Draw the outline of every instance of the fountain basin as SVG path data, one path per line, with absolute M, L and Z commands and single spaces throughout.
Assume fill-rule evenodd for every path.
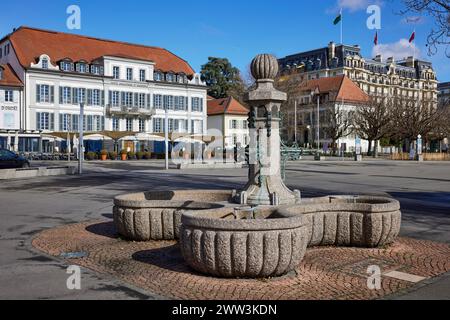
M 190 211 L 200 212 L 203 210 L 208 210 L 222 208 L 227 204 L 232 195 L 232 191 L 197 190 L 195 191 L 160 191 L 130 194 L 118 196 L 114 200 L 113 219 L 119 234 L 129 240 L 138 241 L 163 240 L 174 240 L 179 238 L 182 212 Z
M 180 237 L 180 245 L 183 256 L 187 263 L 194 269 L 202 273 L 225 278 L 260 278 L 281 276 L 295 269 L 300 263 L 304 256 L 307 246 L 307 226 L 303 216 L 298 216 L 283 217 L 278 215 L 274 207 L 259 208 L 254 211 L 255 219 L 246 219 L 241 216 L 235 217 L 233 208 L 227 208 L 203 211 L 197 213 L 185 212 L 182 216 L 182 223 Z
M 278 213 L 283 216 L 289 217 L 296 216 L 304 216 L 307 222 L 308 227 L 307 236 L 309 242 L 308 246 L 349 246 L 373 248 L 374 247 L 380 247 L 391 244 L 396 240 L 400 231 L 401 221 L 401 217 L 400 204 L 397 200 L 385 197 L 357 196 L 327 196 L 329 197 L 316 198 L 305 200 L 300 204 L 293 206 L 287 206 L 278 209 Z

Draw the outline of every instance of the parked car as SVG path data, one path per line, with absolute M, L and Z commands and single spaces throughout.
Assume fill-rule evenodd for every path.
M 23 168 L 29 168 L 30 164 L 28 160 L 21 156 L 15 153 L 5 149 L 0 149 L 0 169 L 4 169 Z

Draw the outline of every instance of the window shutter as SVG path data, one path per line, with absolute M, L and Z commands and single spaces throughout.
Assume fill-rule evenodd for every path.
M 63 87 L 60 86 L 59 89 L 59 103 L 62 104 L 63 104 Z
M 136 107 L 138 106 L 139 102 L 139 95 L 138 93 L 134 93 L 134 101 L 133 106 Z
M 101 101 L 100 105 L 103 106 L 105 106 L 105 91 L 103 90 L 101 90 Z
M 150 109 L 151 107 L 151 95 L 149 94 L 147 94 L 147 108 Z
M 20 91 L 13 91 L 13 102 L 16 103 L 18 102 L 18 97 L 20 93 L 18 92 Z
M 203 109 L 203 107 L 204 99 L 202 98 L 200 98 L 200 112 L 203 112 L 204 107 Z
M 36 130 L 40 130 L 40 114 L 41 114 L 40 112 L 36 112 Z
M 63 129 L 63 115 L 61 114 L 59 114 L 59 131 L 61 131 L 62 133 Z
M 79 124 L 79 116 L 77 115 L 72 115 L 72 130 L 74 131 L 78 131 L 79 129 L 78 122 Z
M 105 117 L 103 116 L 101 116 L 101 131 L 104 131 L 105 129 Z
M 125 105 L 125 100 L 126 102 L 125 97 L 125 92 L 121 92 L 121 105 Z
M 50 121 L 49 128 L 51 131 L 54 131 L 54 113 L 50 113 L 49 116 L 50 119 L 48 120 Z
M 1 91 L 0 89 L 0 102 L 4 102 L 5 98 L 6 91 Z
M 112 106 L 112 92 L 110 89 L 108 92 L 108 105 Z
M 36 85 L 36 101 L 37 103 L 41 102 L 40 95 L 40 90 L 41 86 L 40 85 Z
M 76 105 L 77 103 L 78 105 L 78 90 L 77 88 L 73 88 L 72 91 L 72 104 Z
M 156 108 L 156 102 L 157 98 L 156 100 L 157 95 L 153 95 L 153 107 Z
M 92 91 L 93 90 L 89 89 L 87 91 L 87 105 L 90 106 L 92 105 Z
M 54 103 L 54 86 L 50 86 L 50 103 Z

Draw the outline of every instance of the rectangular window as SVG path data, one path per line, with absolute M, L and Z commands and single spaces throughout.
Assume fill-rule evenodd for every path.
M 94 131 L 93 126 L 94 122 L 93 121 L 93 117 L 92 115 L 88 115 L 87 118 L 87 130 L 88 132 L 92 132 Z
M 154 118 L 153 121 L 153 132 L 156 133 L 161 133 L 163 132 L 162 123 L 163 119 L 161 118 Z
M 112 118 L 112 130 L 115 131 L 119 131 L 119 119 L 117 118 Z
M 165 106 L 163 106 L 169 110 L 173 110 L 174 108 L 174 97 L 172 96 L 165 96 Z
M 180 96 L 179 97 L 175 97 L 175 110 L 183 111 L 186 110 L 186 97 Z
M 64 132 L 72 130 L 71 125 L 72 115 L 68 114 L 60 114 L 60 119 L 59 117 L 60 123 L 60 131 L 62 131 Z
M 126 71 L 126 79 L 130 81 L 134 80 L 133 79 L 133 69 L 131 68 L 127 68 Z
M 14 94 L 12 90 L 6 90 L 4 91 L 5 95 L 5 102 L 13 102 L 14 100 Z
M 146 121 L 143 119 L 139 119 L 139 132 L 146 132 Z
M 231 120 L 231 129 L 238 129 L 238 124 L 237 120 Z
M 163 109 L 162 100 L 162 95 L 157 94 L 155 95 L 154 96 L 154 108 L 159 109 Z
M 248 121 L 247 120 L 243 120 L 243 121 L 242 125 L 243 124 L 242 128 L 244 129 L 248 129 Z
M 72 67 L 72 63 L 66 61 L 62 61 L 64 62 L 61 62 L 61 67 L 62 71 L 69 72 L 73 71 Z
M 145 103 L 145 99 L 146 95 L 144 93 L 140 93 L 139 96 L 138 103 L 138 107 L 142 109 L 144 109 L 146 104 Z
M 192 102 L 191 100 L 192 106 L 192 111 L 195 112 L 203 112 L 203 105 L 202 100 L 204 99 L 196 97 L 192 97 Z
M 101 96 L 100 98 L 101 92 L 99 91 L 101 90 L 95 89 L 93 90 L 92 91 L 92 105 L 96 106 L 100 106 L 101 105 L 100 100 L 101 102 Z
M 91 73 L 97 75 L 101 75 L 102 72 L 100 71 L 102 71 L 101 68 L 102 70 L 101 66 L 97 65 L 92 65 L 91 68 Z
M 168 119 L 168 128 L 169 132 L 173 132 L 174 130 L 174 119 Z
M 131 119 L 126 119 L 126 131 L 131 132 L 133 131 L 133 120 Z
M 44 103 L 53 103 L 54 89 L 54 87 L 53 86 L 45 85 L 37 85 L 37 102 Z
M 139 73 L 140 77 L 140 81 L 142 82 L 145 82 L 146 80 L 146 70 L 140 70 L 140 75 Z
M 63 87 L 62 92 L 62 103 L 65 104 L 71 104 L 72 100 L 71 96 L 72 90 L 70 87 Z
M 54 115 L 53 113 L 49 113 L 43 112 L 41 113 L 36 113 L 36 124 L 37 130 L 53 130 L 54 126 Z
M 113 69 L 113 79 L 120 79 L 120 68 L 116 66 L 114 66 Z
M 88 67 L 87 65 L 83 63 L 79 63 L 78 66 L 78 71 L 81 73 L 86 73 L 88 71 Z
M 123 104 L 128 107 L 132 107 L 133 103 L 133 93 L 129 92 L 126 92 L 125 94 L 125 98 Z
M 85 103 L 87 102 L 86 95 L 86 89 L 82 88 L 79 88 L 78 91 L 78 98 L 77 96 L 78 103 Z

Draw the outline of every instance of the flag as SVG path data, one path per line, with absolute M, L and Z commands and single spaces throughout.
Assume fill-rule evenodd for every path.
M 335 25 L 339 24 L 342 20 L 342 9 L 340 13 L 337 17 L 336 17 L 333 23 Z
M 374 39 L 374 42 L 375 46 L 378 45 L 378 33 L 377 31 Z
M 410 37 L 409 39 L 409 43 L 412 43 L 415 39 L 415 30 Z

